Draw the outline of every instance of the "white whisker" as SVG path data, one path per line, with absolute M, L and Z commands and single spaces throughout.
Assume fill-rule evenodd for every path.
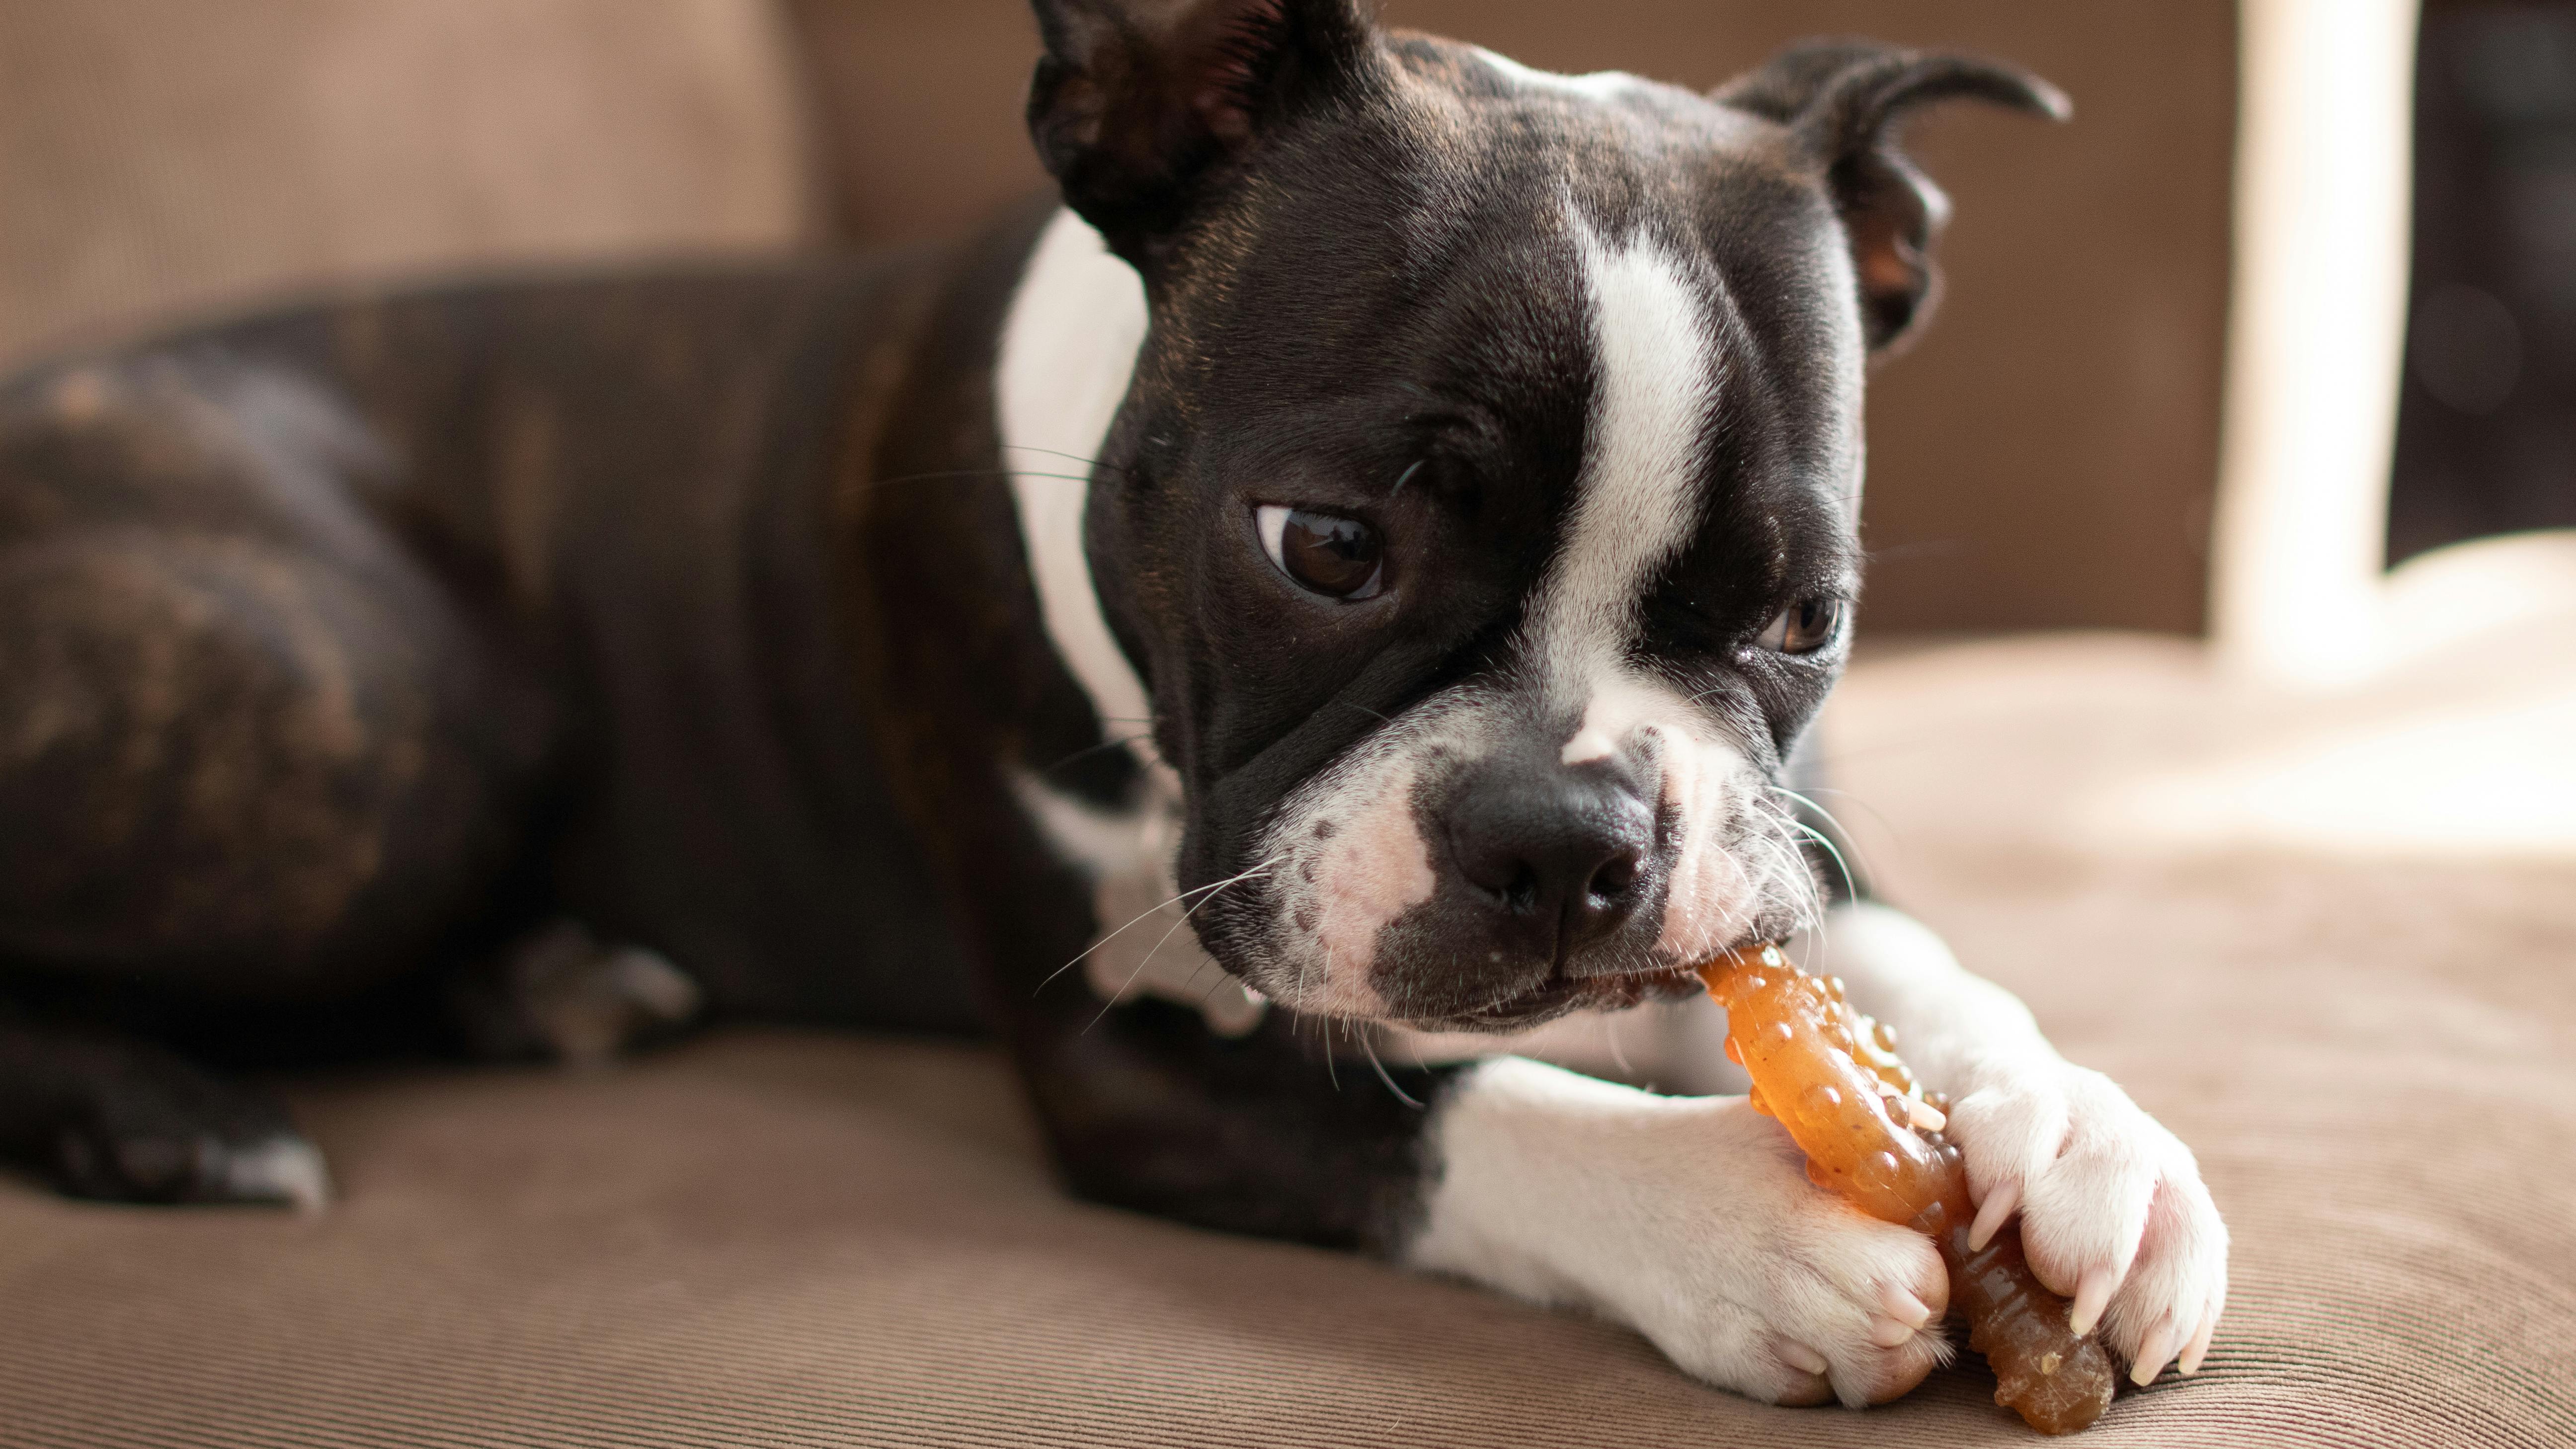
M 1625 1078 L 1635 1079 L 1636 1074 L 1624 1050 L 1620 1030 L 1626 1019 L 1623 1014 L 1605 1018 L 1604 1025 L 1606 1042 L 1613 1061 Z
M 1755 810 L 1752 814 L 1760 823 L 1764 831 L 1752 841 L 1764 848 L 1769 871 L 1784 888 L 1792 879 L 1801 885 L 1795 919 L 1803 929 L 1821 917 L 1821 891 L 1794 837 L 1788 835 L 1788 826 L 1795 823 L 1782 813 Z
M 1862 865 L 1867 863 L 1850 828 L 1831 811 L 1809 795 L 1778 785 L 1767 785 L 1766 789 L 1805 807 L 1816 815 L 1840 837 L 1840 841 L 1852 844 L 1854 854 L 1862 854 Z M 1805 821 L 1797 821 L 1798 826 L 1817 836 L 1818 843 L 1832 852 L 1843 871 L 1847 887 L 1856 897 L 1858 893 L 1854 878 L 1854 872 L 1836 841 L 1826 839 Z
M 1396 1097 L 1407 1105 L 1418 1110 L 1425 1105 L 1407 1093 L 1397 1084 L 1380 1059 L 1375 1049 L 1372 1030 L 1360 1029 L 1357 1034 L 1372 1064 L 1381 1080 Z
M 1218 898 L 1223 890 L 1265 872 L 1280 861 L 1284 856 L 1274 856 L 1241 873 L 1209 887 L 1199 888 L 1207 893 L 1178 920 L 1145 956 L 1095 1017 L 1084 1029 L 1085 1034 L 1109 1013 L 1128 992 L 1150 964 L 1156 952 L 1201 909 Z
M 1032 997 L 1055 979 L 1112 940 L 1146 919 L 1193 895 L 1219 890 L 1232 882 L 1218 882 L 1212 885 L 1185 890 L 1141 913 L 1119 928 L 1100 937 L 1075 956 L 1048 974 L 1032 991 Z

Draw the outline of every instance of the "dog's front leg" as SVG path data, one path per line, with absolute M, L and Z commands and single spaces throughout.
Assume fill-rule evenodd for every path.
M 1385 1255 L 1397 1251 L 1419 1210 L 1426 1167 L 1424 1122 L 1453 1089 L 1463 1068 L 1329 1058 L 1340 1027 L 1275 1010 L 1244 1036 L 1211 1033 L 1198 1010 L 1154 998 L 1109 1005 L 1072 983 L 1024 995 L 1006 1029 L 1052 1157 L 1070 1187 L 1085 1198 L 1205 1227 Z
M 1907 1392 L 1949 1353 L 1936 1325 L 1947 1298 L 1947 1276 L 1928 1238 L 1863 1216 L 1807 1181 L 1795 1146 L 1741 1097 L 1665 1098 L 1516 1057 L 1475 1065 L 1448 1086 L 1429 1120 L 1423 1205 L 1401 1255 L 1414 1266 L 1456 1274 L 1532 1301 L 1590 1307 L 1639 1330 L 1689 1373 L 1753 1397 L 1781 1403 L 1879 1403 Z
M 1946 1300 L 1946 1276 L 1927 1238 L 1863 1217 L 1806 1181 L 1794 1146 L 1741 1098 L 1665 1098 L 1517 1057 L 1428 1069 L 1347 1059 L 1332 1068 L 1319 1055 L 1325 1028 L 1278 1013 L 1238 1041 L 1211 1036 L 1192 1010 L 1153 1000 L 1021 1022 L 1020 1055 L 1055 1157 L 1083 1196 L 1205 1226 L 1367 1250 L 1537 1302 L 1587 1306 L 1640 1330 L 1689 1373 L 1774 1403 L 1880 1402 L 1908 1391 L 1947 1353 L 1934 1324 Z
M 2079 1329 L 2100 1321 L 2107 1340 L 2145 1383 L 2178 1354 L 2185 1373 L 2197 1370 L 2225 1301 L 2228 1239 L 2191 1151 L 2103 1074 L 2067 1063 L 2041 1034 L 2027 1009 L 2008 992 L 1963 970 L 1941 940 L 1921 924 L 1884 906 L 1864 903 L 1840 907 L 1826 922 L 1824 967 L 1846 978 L 1859 1005 L 1897 1028 L 1900 1051 L 1925 1083 L 1951 1096 L 1950 1133 L 1963 1147 L 1981 1242 L 2018 1211 L 2025 1250 L 2043 1282 L 2072 1299 Z

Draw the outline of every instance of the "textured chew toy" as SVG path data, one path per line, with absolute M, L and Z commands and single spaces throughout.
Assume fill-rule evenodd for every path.
M 1775 946 L 1765 946 L 1720 957 L 1699 970 L 1711 994 L 1729 1012 L 1727 1051 L 1752 1077 L 1751 1105 L 1780 1121 L 1807 1157 L 1809 1177 L 1874 1217 L 1920 1230 L 1934 1240 L 1950 1273 L 1950 1310 L 1968 1322 L 1970 1347 L 1985 1356 L 1997 1376 L 1996 1403 L 2014 1408 L 2029 1426 L 2045 1434 L 2074 1433 L 2095 1421 L 2111 1401 L 2115 1381 L 2109 1357 L 2091 1335 L 2079 1337 L 2069 1329 L 2069 1304 L 2039 1283 L 2023 1256 L 2017 1226 L 2009 1225 L 1978 1251 L 1968 1248 L 1973 1215 L 1958 1148 L 1937 1132 L 1944 1121 L 1938 1100 L 1928 1101 L 1895 1053 L 1893 1032 L 1845 1004 L 1840 979 L 1819 980 L 1796 969 Z

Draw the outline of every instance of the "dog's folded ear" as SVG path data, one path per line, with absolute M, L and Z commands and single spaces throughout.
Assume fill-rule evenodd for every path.
M 1202 183 L 1300 107 L 1326 103 L 1361 77 L 1376 39 L 1356 0 L 1033 0 L 1044 45 L 1028 101 L 1028 123 L 1042 161 L 1062 185 L 1067 201 L 1133 261 L 1143 261 L 1154 240 L 1179 224 Z
M 2063 121 L 2072 113 L 2068 100 L 2053 85 L 2015 66 L 1972 56 L 1918 52 L 1865 41 L 1817 41 L 1791 46 L 1757 69 L 1712 92 L 1712 100 L 1782 123 L 1823 170 L 1849 234 L 1868 344 L 1874 352 L 1902 338 L 1929 310 L 1939 282 L 1930 257 L 1932 243 L 1947 218 L 1947 198 L 1899 150 L 1899 122 L 1913 111 L 1937 101 L 1971 98 Z

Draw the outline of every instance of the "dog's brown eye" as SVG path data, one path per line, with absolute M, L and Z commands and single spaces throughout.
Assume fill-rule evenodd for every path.
M 1790 655 L 1803 655 L 1817 652 L 1833 642 L 1840 633 L 1844 610 L 1843 600 L 1819 598 L 1800 601 L 1786 609 L 1770 623 L 1756 641 L 1758 647 Z
M 1383 586 L 1383 548 L 1378 530 L 1363 521 L 1338 515 L 1265 504 L 1257 509 L 1256 525 L 1266 552 L 1280 571 L 1310 591 L 1335 599 L 1354 601 L 1374 596 Z

